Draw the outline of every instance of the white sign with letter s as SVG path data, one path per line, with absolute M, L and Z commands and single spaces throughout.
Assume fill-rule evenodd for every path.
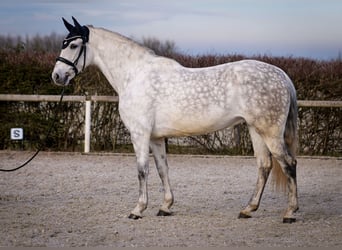
M 11 133 L 10 131 L 11 139 L 12 140 L 23 140 L 24 135 L 23 132 L 23 128 L 11 128 Z

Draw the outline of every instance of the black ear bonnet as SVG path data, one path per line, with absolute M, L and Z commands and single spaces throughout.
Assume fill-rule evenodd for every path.
M 62 49 L 65 49 L 70 43 L 72 41 L 78 38 L 80 38 L 83 40 L 83 44 L 84 44 L 89 41 L 89 29 L 85 26 L 81 26 L 78 22 L 74 17 L 72 17 L 73 21 L 75 26 L 74 26 L 66 21 L 64 18 L 62 18 L 65 26 L 69 32 L 69 33 L 65 39 L 63 40 Z

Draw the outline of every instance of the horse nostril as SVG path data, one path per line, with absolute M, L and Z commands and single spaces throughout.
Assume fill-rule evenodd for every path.
M 55 73 L 55 80 L 58 80 L 59 78 L 59 74 L 57 73 Z

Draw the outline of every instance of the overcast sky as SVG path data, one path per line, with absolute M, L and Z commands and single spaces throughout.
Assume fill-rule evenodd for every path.
M 336 58 L 342 51 L 342 0 L 336 0 L 173 0 L 164 1 L 158 0 L 15 0 L 0 0 L 0 35 L 33 35 L 38 34 L 45 35 L 54 32 L 61 34 L 67 34 L 60 17 L 71 20 L 71 16 L 75 16 L 81 24 L 91 24 L 98 27 L 103 27 L 137 39 L 144 37 L 153 37 L 163 40 L 172 40 L 182 52 L 192 54 L 223 53 L 241 53 L 247 55 L 263 54 L 279 56 L 302 56 L 323 59 Z

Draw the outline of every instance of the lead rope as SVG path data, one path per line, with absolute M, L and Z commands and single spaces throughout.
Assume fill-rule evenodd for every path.
M 38 154 L 46 145 L 47 140 L 50 135 L 52 131 L 52 129 L 56 122 L 57 118 L 57 113 L 59 112 L 55 112 L 54 118 L 50 124 L 46 137 L 43 143 L 43 144 L 40 145 L 35 153 L 25 162 L 21 165 L 12 169 L 0 169 L 0 172 L 13 172 L 18 170 L 22 168 L 32 161 Z M 64 94 L 65 88 L 65 86 L 64 85 L 61 94 L 60 99 L 57 106 L 56 111 L 58 111 L 60 110 Z

